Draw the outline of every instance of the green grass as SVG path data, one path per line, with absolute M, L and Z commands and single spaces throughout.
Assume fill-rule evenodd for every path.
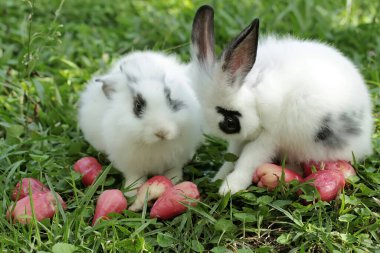
M 90 226 L 97 196 L 105 188 L 121 188 L 122 178 L 105 157 L 87 144 L 77 126 L 76 109 L 79 93 L 93 73 L 104 70 L 122 54 L 138 49 L 157 49 L 179 54 L 184 61 L 189 60 L 189 42 L 192 19 L 197 7 L 204 3 L 200 1 L 129 1 L 123 0 L 103 1 L 99 0 L 63 1 L 41 0 L 32 2 L 26 1 L 2 0 L 0 6 L 0 214 L 0 252 L 241 252 L 380 252 L 380 37 L 380 1 L 330 1 L 326 0 L 290 1 L 209 1 L 216 9 L 216 31 L 217 51 L 256 16 L 261 18 L 261 30 L 263 34 L 273 32 L 320 40 L 333 44 L 353 60 L 365 77 L 372 95 L 375 126 L 373 137 L 374 155 L 354 165 L 359 175 L 338 199 L 330 203 L 317 202 L 313 205 L 303 206 L 295 195 L 299 185 L 283 185 L 271 192 L 252 186 L 247 190 L 232 196 L 221 197 L 217 195 L 218 184 L 209 183 L 209 179 L 224 160 L 225 142 L 209 137 L 190 164 L 185 167 L 185 178 L 197 183 L 201 191 L 202 203 L 170 221 L 164 222 L 149 218 L 145 209 L 142 213 L 125 212 L 94 227 Z M 28 226 L 9 223 L 4 216 L 11 202 L 10 194 L 15 184 L 23 177 L 38 178 L 61 195 L 69 205 L 66 211 L 61 210 L 52 220 L 33 222 Z M 94 186 L 86 188 L 82 185 L 79 176 L 72 172 L 72 165 L 78 158 L 89 155 L 97 157 L 107 169 Z

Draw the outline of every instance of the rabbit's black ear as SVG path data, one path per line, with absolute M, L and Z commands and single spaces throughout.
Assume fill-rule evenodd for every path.
M 194 18 L 192 28 L 192 33 L 191 37 L 192 41 L 192 53 L 193 57 L 197 59 L 199 63 L 206 64 L 211 64 L 215 61 L 214 44 L 214 11 L 212 7 L 207 5 L 202 5 L 197 11 Z
M 96 79 L 95 78 L 95 82 L 101 82 L 102 84 L 102 90 L 107 99 L 111 99 L 113 93 L 116 91 L 115 86 L 109 78 L 105 77 Z
M 256 60 L 258 42 L 259 34 L 259 19 L 255 19 L 252 23 L 241 32 L 229 45 L 224 51 L 222 55 L 222 70 L 230 75 L 232 80 L 230 81 L 234 82 L 237 78 L 241 80 L 247 75 L 253 66 Z

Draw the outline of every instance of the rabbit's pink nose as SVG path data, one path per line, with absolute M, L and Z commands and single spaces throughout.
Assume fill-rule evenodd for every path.
M 162 140 L 168 139 L 167 138 L 168 132 L 163 130 L 161 130 L 157 132 L 156 131 L 155 136 L 156 136 Z

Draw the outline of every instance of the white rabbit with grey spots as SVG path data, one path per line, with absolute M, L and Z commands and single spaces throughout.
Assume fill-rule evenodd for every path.
M 321 42 L 302 40 L 291 37 L 279 38 L 275 36 L 269 36 L 258 42 L 260 20 L 256 19 L 235 38 L 224 50 L 220 59 L 216 59 L 214 52 L 213 8 L 204 5 L 198 11 L 194 18 L 192 34 L 192 55 L 191 70 L 196 88 L 204 115 L 206 128 L 205 132 L 227 139 L 229 143 L 228 151 L 239 156 L 236 163 L 225 162 L 213 179 L 224 179 L 219 194 L 233 193 L 246 188 L 251 184 L 254 171 L 259 166 L 276 158 L 284 158 L 292 164 L 314 160 L 352 160 L 352 153 L 359 160 L 372 152 L 371 145 L 372 121 L 370 96 L 364 81 L 356 67 L 336 49 Z
M 176 181 L 182 179 L 182 166 L 191 159 L 202 139 L 202 135 L 200 123 L 200 105 L 191 86 L 187 72 L 187 66 L 180 63 L 175 57 L 152 51 L 130 53 L 121 59 L 105 74 L 92 79 L 85 90 L 81 95 L 79 111 L 79 125 L 84 134 L 86 140 L 98 150 L 106 153 L 116 168 L 122 172 L 126 179 L 125 187 L 133 184 L 137 187 L 146 180 L 146 175 L 164 175 Z M 132 191 L 127 195 L 133 195 L 136 191 Z

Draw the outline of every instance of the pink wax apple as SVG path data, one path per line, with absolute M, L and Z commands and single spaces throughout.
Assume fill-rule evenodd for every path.
M 12 193 L 12 200 L 16 201 L 21 199 L 29 195 L 29 186 L 32 194 L 37 193 L 42 193 L 51 191 L 43 184 L 43 183 L 38 180 L 34 178 L 24 178 L 19 182 L 17 183 Z
M 48 191 L 49 192 L 40 192 L 32 194 L 33 205 L 34 209 L 32 208 L 31 201 L 29 195 L 21 199 L 14 204 L 10 206 L 7 212 L 7 216 L 8 218 L 12 217 L 14 221 L 17 221 L 23 224 L 27 224 L 31 222 L 32 210 L 34 210 L 35 217 L 39 221 L 48 218 L 52 218 L 58 210 L 58 205 L 56 200 L 52 192 Z M 63 208 L 63 209 L 67 209 L 66 204 L 59 195 L 57 192 L 57 197 Z
M 121 191 L 116 189 L 110 189 L 112 190 L 107 190 L 102 193 L 99 197 L 97 203 L 94 216 L 93 218 L 92 225 L 94 225 L 98 219 L 102 218 L 103 219 L 107 219 L 109 214 L 112 213 L 120 213 L 127 209 L 127 201 Z
M 341 171 L 346 179 L 351 176 L 357 175 L 354 169 L 350 163 L 346 161 L 340 160 L 337 161 L 321 161 L 319 162 L 311 161 L 304 163 L 301 164 L 304 170 L 304 175 L 305 177 L 310 175 L 311 173 L 312 175 L 312 167 L 314 167 L 317 171 L 322 170 L 332 170 L 330 169 Z
M 343 174 L 341 171 L 330 169 L 332 170 L 321 170 L 313 173 L 304 179 L 304 183 L 305 182 L 312 180 L 309 185 L 313 185 L 318 191 L 322 201 L 330 201 L 336 198 L 337 196 L 345 186 L 345 179 Z
M 158 198 L 165 193 L 168 189 L 173 187 L 173 185 L 172 181 L 164 176 L 154 176 L 148 180 L 142 185 L 138 188 L 136 199 L 134 203 L 129 208 L 129 210 L 133 211 L 137 211 L 141 210 L 144 204 L 145 199 L 147 196 L 147 201 L 150 201 Z
M 96 158 L 92 157 L 84 157 L 80 159 L 73 166 L 74 170 L 82 175 L 82 181 L 85 186 L 87 186 L 92 185 L 95 181 L 98 175 L 101 173 L 102 169 L 102 165 L 98 162 Z
M 266 163 L 257 168 L 253 176 L 253 181 L 255 184 L 256 182 L 259 187 L 269 188 L 267 189 L 273 189 L 277 186 L 282 175 L 282 171 L 284 171 L 284 180 L 285 182 L 289 182 L 293 180 L 302 181 L 302 176 L 295 172 L 291 170 L 285 168 L 283 169 L 282 167 L 275 164 Z
M 197 187 L 194 183 L 190 182 L 183 182 L 176 185 L 166 191 L 162 196 L 157 199 L 152 208 L 150 213 L 150 217 L 163 219 L 163 220 L 172 218 L 180 214 L 184 213 L 187 209 L 187 207 L 181 203 L 189 205 L 196 206 L 198 202 L 190 201 L 188 200 L 191 199 L 200 200 L 200 195 Z

